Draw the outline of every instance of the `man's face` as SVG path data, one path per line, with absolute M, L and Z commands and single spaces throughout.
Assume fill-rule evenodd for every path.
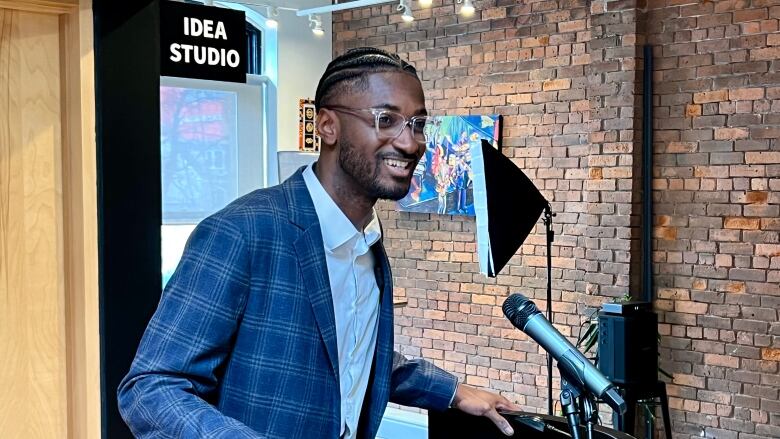
M 356 115 L 339 113 L 340 129 L 338 144 L 339 151 L 338 158 L 339 167 L 354 185 L 353 189 L 366 194 L 370 199 L 386 199 L 397 200 L 402 198 L 408 193 L 414 169 L 425 151 L 425 144 L 415 141 L 409 127 L 405 126 L 400 135 L 394 139 L 382 139 L 376 132 L 373 114 L 365 113 Z M 423 91 L 419 81 L 410 74 L 397 72 L 371 74 L 368 78 L 368 87 L 365 91 L 350 93 L 339 99 L 337 104 L 356 109 L 383 109 L 399 113 L 408 118 L 426 114 Z

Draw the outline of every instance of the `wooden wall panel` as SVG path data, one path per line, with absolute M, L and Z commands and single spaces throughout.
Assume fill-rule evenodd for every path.
M 62 186 L 62 144 L 59 17 L 50 15 L 0 9 L 0 356 L 2 360 L 0 380 L 0 438 L 67 438 L 67 371 Z
M 67 342 L 68 354 L 68 402 L 69 438 L 80 439 L 100 439 L 101 433 L 100 361 L 97 220 L 97 191 L 95 127 L 94 65 L 92 0 L 81 0 L 78 10 L 60 16 L 63 95 L 63 201 L 65 254 Z
M 57 14 L 70 12 L 76 9 L 81 1 L 77 0 L 0 0 L 0 8 L 5 9 L 11 9 L 34 12 Z

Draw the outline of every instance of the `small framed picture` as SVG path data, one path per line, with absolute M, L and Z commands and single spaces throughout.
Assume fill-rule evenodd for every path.
M 307 152 L 318 152 L 320 149 L 320 138 L 316 132 L 316 111 L 314 101 L 310 99 L 299 99 L 299 150 Z

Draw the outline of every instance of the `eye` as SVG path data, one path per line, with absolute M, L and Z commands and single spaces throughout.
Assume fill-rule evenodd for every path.
M 376 117 L 378 128 L 382 129 L 386 129 L 395 126 L 398 121 L 398 117 L 392 113 L 382 111 L 378 113 Z
M 415 132 L 423 132 L 427 123 L 427 117 L 423 116 L 419 117 L 414 117 L 412 120 L 412 127 Z

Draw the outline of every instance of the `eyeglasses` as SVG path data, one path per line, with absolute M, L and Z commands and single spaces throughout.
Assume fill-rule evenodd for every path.
M 407 125 L 410 127 L 413 139 L 418 143 L 422 144 L 426 143 L 427 139 L 425 128 L 428 121 L 428 116 L 423 115 L 407 118 L 400 113 L 384 109 L 373 108 L 367 109 L 358 109 L 336 105 L 323 106 L 334 111 L 355 115 L 366 114 L 373 114 L 375 131 L 379 139 L 384 140 L 392 140 L 400 136 Z

